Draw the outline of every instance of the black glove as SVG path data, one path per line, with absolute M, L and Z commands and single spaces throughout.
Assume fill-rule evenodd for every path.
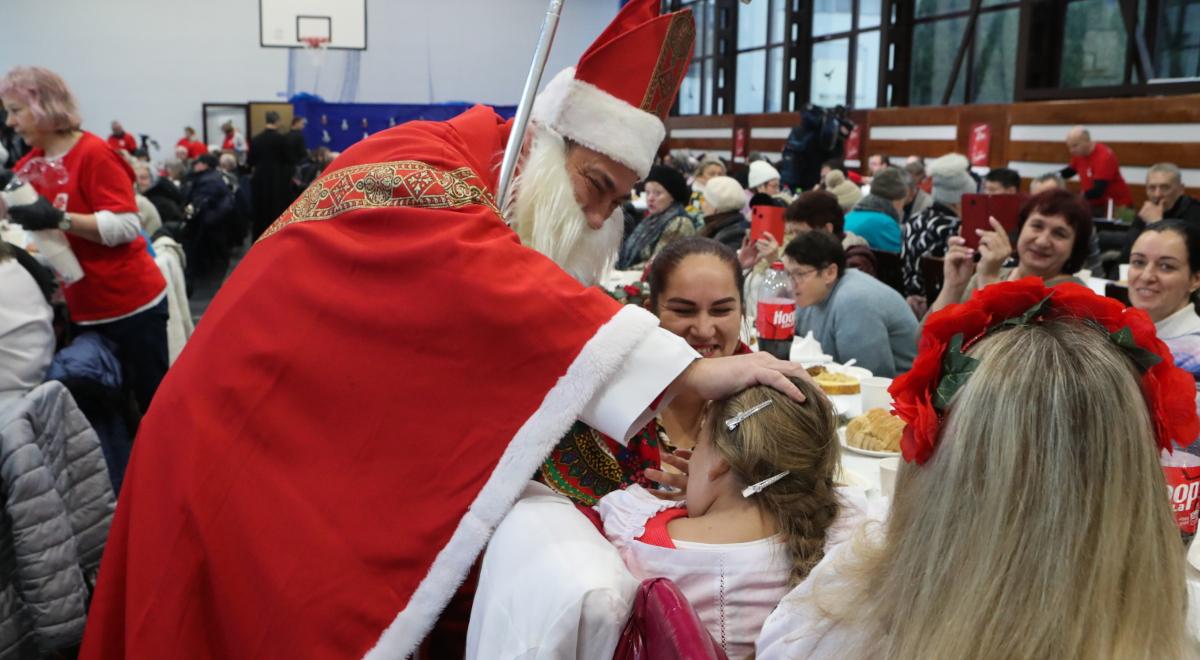
M 40 197 L 35 203 L 19 206 L 9 207 L 8 212 L 11 221 L 22 226 L 25 230 L 32 231 L 51 229 L 57 229 L 64 216 L 64 212 L 56 208 L 44 197 Z

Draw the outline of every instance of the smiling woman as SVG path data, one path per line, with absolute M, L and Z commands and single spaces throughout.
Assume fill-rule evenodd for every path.
M 1134 307 L 1145 310 L 1154 322 L 1158 335 L 1170 349 L 1176 364 L 1196 377 L 1200 377 L 1200 319 L 1194 306 L 1195 293 L 1200 287 L 1200 227 L 1173 219 L 1150 224 L 1132 246 L 1128 281 L 1130 299 Z
M 992 220 L 993 231 L 980 231 L 978 265 L 974 263 L 975 251 L 966 247 L 964 239 L 956 236 L 949 239 L 945 258 L 943 288 L 929 311 L 937 311 L 950 304 L 967 301 L 974 291 L 999 281 L 1012 281 L 1031 276 L 1039 277 L 1049 286 L 1069 281 L 1082 284 L 1073 274 L 1081 269 L 1087 256 L 1093 227 L 1091 213 L 1077 195 L 1068 190 L 1058 188 L 1045 190 L 1031 197 L 1021 209 L 1016 247 L 1017 264 L 1013 267 L 1002 266 L 1014 253 L 1010 238 L 997 221 Z
M 649 275 L 650 292 L 649 304 L 663 328 L 683 338 L 703 357 L 719 357 L 750 352 L 739 340 L 743 313 L 742 290 L 742 272 L 731 249 L 710 239 L 687 237 L 671 243 L 653 260 Z M 663 452 L 692 449 L 698 436 L 704 403 L 703 399 L 680 395 L 673 399 L 661 413 L 624 445 L 582 423 L 577 423 L 558 444 L 539 470 L 538 478 L 549 487 L 581 504 L 591 506 L 606 494 L 635 484 L 654 488 Z

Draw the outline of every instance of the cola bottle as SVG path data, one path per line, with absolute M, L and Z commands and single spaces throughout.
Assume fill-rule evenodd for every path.
M 781 360 L 789 360 L 794 331 L 796 309 L 793 286 L 790 277 L 785 270 L 782 262 L 775 261 L 767 272 L 758 290 L 756 326 L 759 350 L 767 352 Z

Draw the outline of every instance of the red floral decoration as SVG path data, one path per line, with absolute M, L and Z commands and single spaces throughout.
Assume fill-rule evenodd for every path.
M 1157 337 L 1153 323 L 1144 311 L 1125 307 L 1115 300 L 1099 296 L 1084 286 L 1070 282 L 1047 288 L 1040 278 L 1030 277 L 1013 282 L 996 283 L 977 291 L 968 302 L 950 306 L 928 317 L 920 338 L 919 351 L 910 371 L 895 379 L 889 390 L 894 398 L 893 413 L 907 422 L 900 446 L 905 461 L 924 464 L 934 452 L 941 423 L 953 394 L 967 381 L 977 361 L 964 353 L 982 337 L 1004 325 L 1022 325 L 1040 320 L 1071 318 L 1088 320 L 1104 328 L 1112 339 L 1142 368 L 1142 388 L 1154 423 L 1158 447 L 1170 451 L 1172 442 L 1182 446 L 1200 437 L 1200 427 L 1195 404 L 1195 383 L 1189 373 L 1175 366 L 1168 347 Z

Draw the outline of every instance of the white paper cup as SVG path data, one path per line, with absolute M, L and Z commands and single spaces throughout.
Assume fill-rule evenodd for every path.
M 1119 281 L 1124 282 L 1128 282 L 1129 264 L 1121 264 L 1118 266 L 1119 276 Z
M 882 408 L 886 410 L 890 410 L 893 397 L 888 393 L 888 389 L 892 383 L 892 379 L 881 377 L 869 377 L 861 380 L 862 411 L 866 411 L 875 408 Z
M 894 456 L 881 459 L 879 462 L 880 480 L 881 494 L 886 497 L 891 498 L 894 492 L 896 477 L 900 462 L 900 458 Z

